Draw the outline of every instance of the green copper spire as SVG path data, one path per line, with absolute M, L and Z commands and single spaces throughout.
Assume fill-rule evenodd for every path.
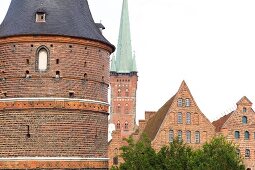
M 119 36 L 117 49 L 117 53 L 115 63 L 115 69 L 114 66 L 111 66 L 111 71 L 113 72 L 122 73 L 126 73 L 137 72 L 136 70 L 136 66 L 133 65 L 135 64 L 132 55 L 131 37 L 130 30 L 129 14 L 128 9 L 128 0 L 123 0 L 122 12 L 121 16 L 119 32 Z M 112 65 L 114 65 L 114 61 L 112 61 Z M 135 71 L 134 69 L 135 67 Z
M 113 56 L 111 62 L 111 71 L 113 72 L 117 72 L 116 67 L 115 55 L 113 53 Z

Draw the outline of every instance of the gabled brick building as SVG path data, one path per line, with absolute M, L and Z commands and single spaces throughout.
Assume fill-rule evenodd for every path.
M 107 148 L 108 120 L 108 108 L 109 64 L 110 55 L 116 48 L 107 41 L 102 34 L 103 25 L 94 23 L 87 0 L 12 0 L 7 14 L 0 28 L 0 139 L 0 169 L 101 169 L 108 169 Z
M 198 148 L 213 137 L 215 133 L 215 128 L 202 112 L 201 112 L 192 95 L 188 87 L 184 81 L 183 81 L 179 89 L 175 95 L 171 98 L 156 112 L 145 112 L 145 121 L 139 121 L 139 134 L 144 133 L 148 136 L 151 141 L 153 148 L 159 151 L 162 146 L 168 145 L 168 143 L 173 141 L 176 137 L 181 140 L 182 140 L 194 148 Z
M 238 154 L 244 158 L 244 162 L 247 168 L 249 168 L 253 170 L 255 169 L 255 113 L 253 109 L 252 108 L 252 102 L 245 96 L 244 96 L 237 102 L 237 106 L 236 110 L 233 111 L 227 115 L 224 116 L 218 120 L 213 122 L 213 124 L 216 128 L 216 132 L 218 135 L 221 134 L 225 136 L 226 138 L 234 143 L 238 146 Z

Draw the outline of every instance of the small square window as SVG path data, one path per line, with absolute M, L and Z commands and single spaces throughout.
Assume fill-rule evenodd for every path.
M 46 21 L 46 17 L 45 13 L 41 12 L 37 12 L 39 13 L 36 13 L 36 22 L 45 22 Z

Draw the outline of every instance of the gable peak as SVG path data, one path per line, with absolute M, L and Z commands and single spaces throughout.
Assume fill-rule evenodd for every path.
M 244 96 L 237 102 L 237 106 L 252 106 L 253 103 L 245 96 Z

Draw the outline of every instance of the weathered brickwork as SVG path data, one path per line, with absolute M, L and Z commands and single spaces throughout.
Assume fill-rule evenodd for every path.
M 116 73 L 112 73 L 110 77 L 111 95 L 111 108 L 110 123 L 114 124 L 116 129 L 121 130 L 122 137 L 127 137 L 133 133 L 136 127 L 135 118 L 136 120 L 136 97 L 137 85 L 138 77 L 136 73 L 120 74 Z M 125 126 L 125 123 L 128 123 L 128 126 Z M 117 125 L 119 121 L 119 128 Z
M 156 113 L 151 112 L 145 117 L 150 117 L 151 113 L 153 116 L 146 121 L 146 125 L 143 131 L 150 137 L 153 148 L 159 151 L 161 147 L 168 144 L 172 140 L 177 138 L 181 139 L 186 143 L 194 148 L 198 148 L 213 137 L 215 133 L 215 128 L 206 117 L 200 110 L 192 96 L 185 82 L 183 82 L 180 87 L 177 93 Z M 178 106 L 178 100 L 180 104 Z
M 255 117 L 255 113 L 253 109 L 252 108 L 252 104 L 248 98 L 247 97 L 243 97 L 237 104 L 237 109 L 220 119 L 212 123 L 217 127 L 217 132 L 218 136 L 220 134 L 224 135 L 227 139 L 231 141 L 237 145 L 239 149 L 240 156 L 244 158 L 244 162 L 247 168 L 251 168 L 251 170 L 255 170 Z
M 0 89 L 1 93 L 0 98 L 0 136 L 2 140 L 0 142 L 0 157 L 8 159 L 0 161 L 0 169 L 107 169 L 108 165 L 107 154 L 108 110 L 107 98 L 108 94 L 109 80 L 109 56 L 112 50 L 109 46 L 99 42 L 84 39 L 56 36 L 16 36 L 18 37 L 1 38 L 0 43 Z M 7 160 L 14 157 L 53 157 L 64 157 L 95 158 L 95 160 L 76 161 L 72 160 L 66 161 L 43 160 L 39 161 L 33 160 L 13 161 Z M 43 47 L 48 51 L 48 62 L 46 71 L 38 71 L 38 48 Z
M 83 98 L 107 102 L 107 92 L 109 84 L 109 55 L 111 51 L 104 45 L 98 42 L 92 42 L 88 40 L 77 39 L 73 39 L 62 37 L 46 37 L 32 36 L 30 37 L 18 37 L 2 39 L 0 41 L 0 82 L 1 98 L 40 97 L 69 97 L 69 92 L 73 92 L 75 98 Z M 48 49 L 49 57 L 48 70 L 44 72 L 39 72 L 36 67 L 38 48 L 43 46 Z M 56 78 L 56 73 L 58 70 L 60 74 L 60 78 Z M 30 78 L 26 78 L 26 72 L 28 71 Z

